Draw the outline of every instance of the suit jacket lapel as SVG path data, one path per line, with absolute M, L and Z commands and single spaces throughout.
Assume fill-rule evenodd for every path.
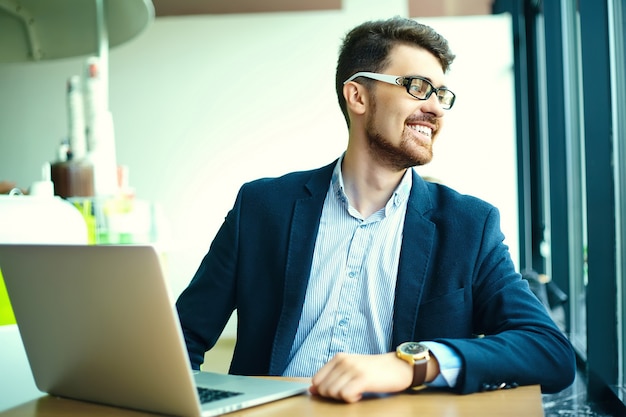
M 408 203 L 404 226 L 402 246 L 400 255 L 396 288 L 394 314 L 394 326 L 392 340 L 392 347 L 407 341 L 416 341 L 414 332 L 418 318 L 418 311 L 428 270 L 434 243 L 435 225 L 425 217 L 425 213 L 432 209 L 432 204 L 426 183 L 413 171 L 413 183 Z
M 274 340 L 270 369 L 270 375 L 281 375 L 286 367 L 291 347 L 298 327 L 310 274 L 314 249 L 323 205 L 330 183 L 332 172 L 337 161 L 314 173 L 304 186 L 306 193 L 304 197 L 295 200 L 288 247 L 287 260 L 285 268 L 285 279 L 282 309 Z M 294 190 L 294 193 L 302 194 L 301 190 Z

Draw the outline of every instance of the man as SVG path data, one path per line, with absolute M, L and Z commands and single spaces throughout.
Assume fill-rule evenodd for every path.
M 230 370 L 234 374 L 312 376 L 311 393 L 351 402 L 358 401 L 366 393 L 391 393 L 424 386 L 445 387 L 461 393 L 540 383 L 545 393 L 561 390 L 573 381 L 575 369 L 574 351 L 515 269 L 500 230 L 498 209 L 476 198 L 464 196 L 444 186 L 423 181 L 411 168 L 431 161 L 433 144 L 441 130 L 444 113 L 454 105 L 455 95 L 445 85 L 445 74 L 454 58 L 445 39 L 430 28 L 408 19 L 395 18 L 384 21 L 367 22 L 348 32 L 340 52 L 336 76 L 337 96 L 350 130 L 347 151 L 331 165 L 312 171 L 292 173 L 279 178 L 258 180 L 244 185 L 188 288 L 180 295 L 177 306 L 192 365 L 198 370 L 206 351 L 215 344 L 234 308 L 238 318 L 237 341 Z

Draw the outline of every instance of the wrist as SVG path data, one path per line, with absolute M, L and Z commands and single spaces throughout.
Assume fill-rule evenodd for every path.
M 393 353 L 394 360 L 399 364 L 399 368 L 401 372 L 399 370 L 398 374 L 402 382 L 400 383 L 403 389 L 410 389 L 412 384 L 414 372 L 413 365 L 406 361 L 398 357 L 396 353 Z
M 438 363 L 435 367 L 429 366 L 431 359 L 428 347 L 422 343 L 414 342 L 406 342 L 399 345 L 396 349 L 396 354 L 398 358 L 404 361 L 412 368 L 413 372 L 412 380 L 409 387 L 416 390 L 425 388 L 425 383 L 435 378 L 438 372 Z

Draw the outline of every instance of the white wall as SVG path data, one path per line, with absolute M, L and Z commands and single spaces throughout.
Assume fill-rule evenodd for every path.
M 168 254 L 171 288 L 175 296 L 187 284 L 231 205 L 242 181 L 320 166 L 338 157 L 346 146 L 347 132 L 334 92 L 334 70 L 339 43 L 346 30 L 367 19 L 406 15 L 406 1 L 346 0 L 342 11 L 158 18 L 142 35 L 110 52 L 110 106 L 115 122 L 118 163 L 130 167 L 130 181 L 139 197 L 159 203 L 170 222 L 172 241 Z M 513 92 L 510 22 L 508 16 L 422 19 L 445 35 L 458 56 L 447 83 L 459 96 L 435 150 L 435 161 L 423 171 L 460 190 L 486 199 L 501 208 L 504 233 L 517 261 L 517 204 L 516 197 Z M 39 178 L 41 163 L 54 160 L 58 143 L 66 133 L 65 80 L 82 71 L 82 58 L 48 62 L 20 64 L 0 64 L 0 179 L 13 180 L 24 188 Z

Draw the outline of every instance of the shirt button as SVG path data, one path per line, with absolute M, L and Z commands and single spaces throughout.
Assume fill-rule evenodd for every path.
M 351 278 L 355 278 L 357 274 L 355 273 L 357 272 L 352 272 L 354 271 L 350 272 L 349 272 L 348 276 Z
M 342 326 L 342 327 L 347 325 L 347 321 L 348 323 L 347 319 L 343 319 L 341 320 L 340 320 L 338 324 L 340 325 L 338 326 Z

